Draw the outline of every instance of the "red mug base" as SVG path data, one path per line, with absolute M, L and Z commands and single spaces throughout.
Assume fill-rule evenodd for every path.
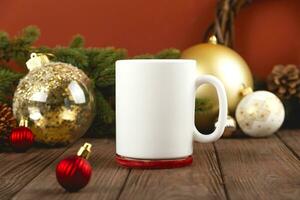
M 143 159 L 137 159 L 125 157 L 118 155 L 116 155 L 115 159 L 117 163 L 121 166 L 129 168 L 134 168 L 153 169 L 160 169 L 177 168 L 184 167 L 189 165 L 192 164 L 193 160 L 192 156 L 184 157 L 186 158 L 172 159 L 155 159 L 151 160 Z

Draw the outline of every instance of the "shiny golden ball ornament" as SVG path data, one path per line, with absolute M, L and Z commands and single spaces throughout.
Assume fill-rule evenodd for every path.
M 46 56 L 33 53 L 30 60 L 26 64 L 30 71 L 19 83 L 15 92 L 13 102 L 13 111 L 17 120 L 28 119 L 28 125 L 34 134 L 36 142 L 51 145 L 65 145 L 71 143 L 85 134 L 93 119 L 95 111 L 95 104 L 91 80 L 79 69 L 69 64 L 57 62 L 50 62 Z
M 225 46 L 217 44 L 216 36 L 212 36 L 207 43 L 199 44 L 191 47 L 183 51 L 181 57 L 185 59 L 195 59 L 197 63 L 198 74 L 209 74 L 215 76 L 222 81 L 226 90 L 228 103 L 229 114 L 234 114 L 237 105 L 242 97 L 240 92 L 244 85 L 253 88 L 253 80 L 252 75 L 248 66 L 242 57 L 235 51 Z M 196 99 L 200 100 L 200 102 L 207 102 L 199 105 L 201 106 L 197 108 L 197 100 L 196 101 L 195 123 L 199 130 L 206 131 L 214 128 L 215 120 L 218 115 L 218 100 L 216 90 L 210 85 L 204 85 L 199 87 L 196 94 Z M 201 108 L 202 104 L 203 108 Z
M 244 133 L 250 136 L 255 137 L 264 137 L 269 136 L 276 132 L 280 128 L 283 123 L 285 115 L 284 107 L 282 103 L 278 97 L 272 93 L 267 91 L 257 91 L 252 93 L 247 94 L 240 102 L 237 107 L 236 112 L 236 119 L 240 127 Z
M 234 136 L 237 134 L 235 134 L 237 130 L 237 124 L 235 119 L 229 115 L 228 114 L 226 121 L 224 132 L 222 136 L 224 138 L 229 138 Z M 215 122 L 215 127 L 217 127 L 217 123 L 219 122 Z

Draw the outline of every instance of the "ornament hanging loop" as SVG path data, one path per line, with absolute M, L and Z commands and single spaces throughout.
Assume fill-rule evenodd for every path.
M 252 88 L 247 86 L 244 84 L 242 84 L 242 89 L 241 87 L 240 93 L 243 97 L 251 93 L 253 93 L 253 89 Z
M 217 37 L 214 35 L 213 35 L 209 37 L 208 42 L 209 43 L 214 44 L 218 44 Z
M 92 145 L 90 143 L 86 143 L 78 150 L 77 155 L 77 156 L 84 157 L 82 158 L 88 159 L 91 153 L 91 149 Z
M 19 123 L 20 128 L 21 126 L 28 127 L 28 120 L 23 117 L 22 117 Z
M 26 65 L 29 71 L 33 71 L 32 70 L 43 66 L 50 62 L 49 58 L 47 57 L 49 56 L 53 56 L 55 55 L 51 54 L 35 53 L 31 53 L 30 58 L 26 63 Z
M 31 53 L 30 58 L 34 58 L 38 56 L 37 55 L 36 53 Z

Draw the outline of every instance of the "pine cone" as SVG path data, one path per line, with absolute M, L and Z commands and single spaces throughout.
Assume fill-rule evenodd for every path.
M 288 99 L 292 97 L 297 97 L 297 95 L 300 99 L 300 72 L 299 68 L 295 65 L 290 64 L 288 65 L 275 65 L 271 73 L 268 77 L 267 80 L 267 84 L 268 90 L 274 93 L 280 98 L 283 100 Z
M 0 147 L 4 147 L 7 146 L 8 142 L 8 138 L 11 130 L 12 128 L 16 127 L 17 123 L 16 120 L 13 115 L 12 108 L 10 107 L 6 104 L 0 103 Z

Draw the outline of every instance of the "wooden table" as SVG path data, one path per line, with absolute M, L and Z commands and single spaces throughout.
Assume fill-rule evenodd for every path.
M 258 139 L 250 138 L 222 139 L 212 144 L 204 144 L 194 143 L 194 163 L 188 167 L 177 169 L 153 170 L 134 170 L 118 167 L 114 161 L 115 149 L 115 143 L 113 139 L 106 138 L 102 139 L 81 139 L 73 145 L 67 148 L 44 149 L 34 148 L 25 153 L 0 153 L 0 199 L 26 199 L 31 200 L 54 199 L 82 199 L 86 200 L 93 199 L 140 199 L 144 200 L 151 199 L 236 199 L 259 199 L 300 199 L 300 130 L 284 130 L 271 137 Z M 93 144 L 93 153 L 90 159 L 93 170 L 92 180 L 86 188 L 76 193 L 65 192 L 58 184 L 55 177 L 55 167 L 59 160 L 69 155 L 75 154 L 77 150 L 86 140 Z

